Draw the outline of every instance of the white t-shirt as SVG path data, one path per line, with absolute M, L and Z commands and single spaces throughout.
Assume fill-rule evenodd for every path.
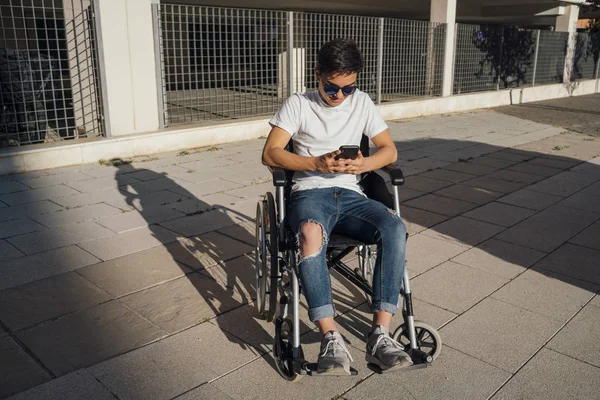
M 337 150 L 343 145 L 360 145 L 363 133 L 370 139 L 388 128 L 369 96 L 363 92 L 357 90 L 354 94 L 350 96 L 341 104 L 335 107 L 328 106 L 320 97 L 318 91 L 297 93 L 286 99 L 278 111 L 269 122 L 271 126 L 276 126 L 286 131 L 291 135 L 294 142 L 294 153 L 301 156 L 316 157 Z M 334 174 L 308 171 L 295 171 L 292 191 L 304 190 L 317 188 L 338 187 L 354 190 L 362 193 L 358 183 L 360 176 L 344 173 L 338 173 Z

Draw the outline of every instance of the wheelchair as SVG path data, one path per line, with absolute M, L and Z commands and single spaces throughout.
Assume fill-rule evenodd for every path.
M 276 367 L 280 375 L 287 380 L 294 381 L 305 375 L 317 376 L 317 364 L 305 360 L 300 340 L 299 308 L 301 288 L 297 267 L 297 257 L 298 247 L 293 233 L 286 221 L 286 204 L 289 200 L 292 183 L 293 172 L 277 168 L 271 168 L 276 195 L 268 191 L 256 205 L 256 245 L 255 249 L 256 305 L 260 317 L 275 324 L 273 351 Z M 365 293 L 366 300 L 370 303 L 372 278 L 376 253 L 374 245 L 357 241 L 339 234 L 332 234 L 327 245 L 326 256 L 328 268 L 336 271 L 349 282 Z M 431 364 L 440 353 L 442 344 L 438 332 L 428 325 L 414 319 L 409 277 L 405 270 L 400 298 L 403 322 L 394 332 L 392 338 L 402 344 L 413 361 L 413 365 L 405 369 L 423 368 Z M 389 190 L 384 179 L 375 171 L 361 175 L 360 184 L 367 196 L 383 203 L 400 216 L 399 187 L 405 183 L 401 168 L 391 165 L 382 169 L 382 173 L 390 175 L 393 195 Z M 342 260 L 353 252 L 357 255 L 358 267 L 353 269 Z M 363 156 L 369 156 L 369 139 L 364 134 L 360 146 Z M 368 365 L 373 371 L 383 373 L 375 365 Z M 285 149 L 293 152 L 293 140 Z M 358 372 L 352 369 L 352 376 Z

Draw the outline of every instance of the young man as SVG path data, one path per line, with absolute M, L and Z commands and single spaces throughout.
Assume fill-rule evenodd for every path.
M 361 241 L 377 244 L 377 256 L 373 279 L 372 310 L 374 314 L 372 331 L 368 334 L 366 360 L 377 365 L 383 370 L 411 365 L 412 361 L 401 345 L 388 336 L 390 321 L 396 312 L 404 271 L 406 229 L 399 216 L 379 202 L 366 198 L 358 184 L 359 174 L 385 167 L 397 159 L 397 151 L 386 126 L 369 96 L 357 89 L 356 80 L 363 66 L 362 57 L 355 43 L 346 39 L 336 39 L 325 44 L 318 53 L 315 71 L 318 84 L 318 91 L 292 95 L 287 99 L 270 122 L 272 128 L 263 151 L 263 164 L 295 171 L 288 217 L 289 226 L 297 235 L 300 254 L 298 267 L 303 291 L 309 306 L 309 317 L 319 328 L 323 336 L 318 362 L 318 373 L 350 374 L 351 356 L 334 322 L 335 313 L 325 251 L 328 239 L 332 232 L 338 232 Z M 367 135 L 378 149 L 371 157 L 365 157 L 359 152 L 355 159 L 336 159 L 341 145 L 359 145 L 363 134 Z M 294 153 L 284 150 L 290 139 L 294 139 Z

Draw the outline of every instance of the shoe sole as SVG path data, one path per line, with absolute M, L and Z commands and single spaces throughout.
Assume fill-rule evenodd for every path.
M 365 358 L 367 362 L 373 366 L 381 372 L 379 373 L 385 373 L 392 372 L 404 369 L 409 367 L 414 364 L 412 360 L 404 358 L 404 360 L 393 366 L 388 366 L 383 364 L 375 357 L 371 355 L 367 354 Z
M 350 371 L 343 368 L 330 368 L 332 369 L 321 370 L 317 370 L 317 375 L 336 376 L 348 376 L 352 375 Z

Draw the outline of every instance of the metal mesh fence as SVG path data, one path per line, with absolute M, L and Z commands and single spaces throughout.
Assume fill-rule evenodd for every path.
M 30 144 L 101 135 L 103 131 L 99 81 L 93 8 L 89 0 L 17 0 L 0 3 L 0 146 Z
M 509 27 L 489 25 L 477 25 L 457 24 L 454 87 L 454 94 L 514 87 L 529 86 L 533 84 L 538 31 Z
M 573 69 L 571 73 L 571 80 L 586 79 L 592 79 L 596 78 L 598 62 L 600 55 L 600 33 L 597 32 L 593 33 L 582 32 L 577 34 L 575 48 L 573 63 Z
M 535 84 L 563 83 L 563 79 L 566 53 L 567 49 L 568 33 L 563 32 L 539 31 L 540 36 L 539 41 Z
M 439 95 L 441 91 L 445 32 L 445 24 L 394 19 L 314 13 L 307 13 L 163 4 L 156 8 L 157 58 L 161 68 L 165 124 L 170 125 L 271 114 L 290 93 L 316 89 L 317 85 L 314 69 L 318 50 L 328 40 L 343 37 L 356 41 L 364 59 L 364 68 L 357 81 L 357 86 L 375 101 L 389 101 L 411 97 Z
M 207 120 L 231 119 L 274 112 L 287 93 L 281 80 L 287 40 L 287 13 L 279 11 L 239 9 L 174 5 L 160 5 L 160 33 L 163 52 L 164 83 L 166 123 L 172 125 Z
M 441 94 L 443 70 L 446 24 L 433 23 L 424 21 L 414 21 L 394 19 L 385 19 L 383 27 L 382 93 L 382 100 L 386 101 L 425 96 L 437 96 Z

